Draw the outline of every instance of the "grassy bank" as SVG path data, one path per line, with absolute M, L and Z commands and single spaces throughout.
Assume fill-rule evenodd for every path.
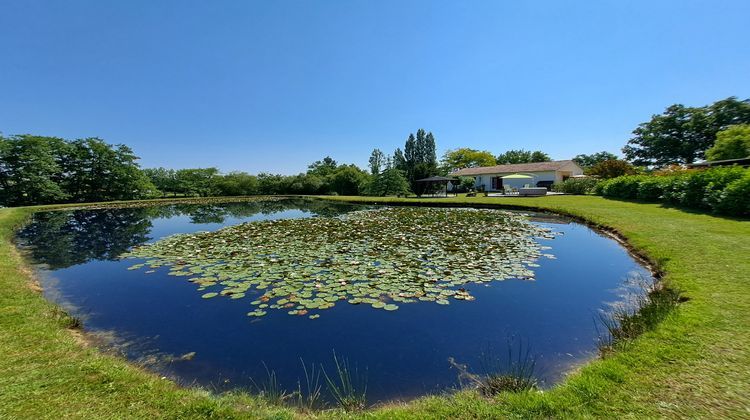
M 572 215 L 617 230 L 637 251 L 646 255 L 666 273 L 664 280 L 690 298 L 653 331 L 647 333 L 605 359 L 587 365 L 561 385 L 543 393 L 503 394 L 490 401 L 470 391 L 449 397 L 428 397 L 404 405 L 394 404 L 364 413 L 371 418 L 420 418 L 512 416 L 534 417 L 605 416 L 660 416 L 741 417 L 750 415 L 750 333 L 750 229 L 750 222 L 637 203 L 582 196 L 555 196 L 539 198 L 511 198 L 389 199 L 357 197 L 326 197 L 333 200 L 407 204 L 518 206 L 545 209 Z M 292 417 L 294 412 L 270 407 L 252 397 L 240 395 L 215 397 L 201 391 L 183 389 L 117 359 L 83 346 L 65 327 L 67 321 L 31 287 L 31 274 L 11 244 L 12 233 L 35 209 L 0 209 L 0 417 L 277 417 Z M 340 412 L 318 413 L 320 417 L 338 417 Z

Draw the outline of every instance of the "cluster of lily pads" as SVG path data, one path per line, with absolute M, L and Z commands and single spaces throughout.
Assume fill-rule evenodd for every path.
M 497 210 L 417 208 L 380 208 L 352 212 L 338 217 L 276 220 L 245 223 L 210 232 L 174 235 L 153 243 L 139 246 L 124 254 L 123 258 L 138 258 L 146 260 L 129 269 L 169 267 L 171 275 L 189 277 L 207 299 L 222 295 L 236 300 L 252 294 L 254 308 L 248 316 L 263 316 L 271 309 L 286 310 L 290 315 L 320 317 L 315 311 L 327 309 L 338 303 L 362 304 L 389 311 L 397 310 L 401 304 L 423 301 L 446 305 L 452 300 L 474 300 L 466 284 L 480 284 L 512 278 L 533 279 L 537 260 L 549 247 L 541 246 L 537 239 L 552 239 L 556 235 L 551 230 L 531 223 L 523 215 Z

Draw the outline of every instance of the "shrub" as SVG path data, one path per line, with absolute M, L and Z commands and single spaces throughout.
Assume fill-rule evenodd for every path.
M 653 201 L 662 199 L 665 192 L 671 185 L 673 181 L 673 177 L 647 177 L 640 181 L 638 185 L 637 192 L 636 194 L 638 199 Z
M 723 198 L 723 192 L 732 183 L 743 178 L 748 171 L 736 166 L 728 167 L 713 168 L 704 172 L 705 181 L 707 181 L 704 187 L 704 193 L 702 203 L 705 208 L 716 209 L 718 204 Z
M 607 179 L 628 175 L 636 174 L 636 168 L 626 161 L 615 159 L 603 161 L 593 166 L 587 170 L 587 174 Z
M 750 171 L 746 171 L 743 177 L 732 182 L 723 190 L 718 201 L 715 206 L 717 212 L 730 215 L 746 216 L 750 216 Z
M 628 175 L 615 178 L 605 181 L 602 190 L 603 196 L 626 199 L 632 199 L 637 198 L 638 192 L 639 182 L 648 176 L 632 175 Z
M 562 183 L 557 183 L 552 186 L 552 191 L 561 192 L 568 194 L 575 194 L 580 195 L 592 193 L 595 187 L 600 182 L 595 178 L 570 178 Z
M 695 171 L 675 171 L 673 175 L 650 176 L 644 175 L 632 175 L 618 177 L 601 182 L 592 188 L 594 193 L 608 197 L 626 199 L 638 199 L 670 203 L 686 207 L 711 210 L 718 213 L 733 215 L 747 215 L 749 198 L 750 171 L 736 166 L 731 167 L 719 167 Z

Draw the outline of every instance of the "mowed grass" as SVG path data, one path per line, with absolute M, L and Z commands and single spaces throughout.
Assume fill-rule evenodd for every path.
M 412 199 L 353 197 L 325 197 L 333 200 L 418 205 L 484 205 L 546 209 L 583 218 L 592 223 L 616 230 L 632 247 L 658 265 L 668 286 L 680 289 L 689 300 L 681 304 L 655 329 L 619 347 L 613 355 L 586 365 L 561 384 L 545 392 L 507 393 L 488 400 L 469 390 L 450 396 L 434 396 L 403 404 L 395 403 L 347 416 L 374 418 L 602 417 L 750 417 L 750 297 L 750 222 L 646 204 L 583 196 L 552 196 L 537 198 L 466 197 L 433 199 Z M 183 389 L 118 359 L 82 345 L 65 326 L 69 323 L 31 287 L 31 273 L 10 243 L 15 228 L 24 222 L 34 209 L 0 209 L 0 417 L 156 418 L 282 418 L 309 415 L 267 405 L 256 397 L 241 394 L 214 396 L 205 391 Z M 312 415 L 329 419 L 346 415 L 342 411 L 324 411 Z

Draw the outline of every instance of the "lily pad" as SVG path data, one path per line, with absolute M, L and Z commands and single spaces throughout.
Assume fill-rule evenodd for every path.
M 210 288 L 219 290 L 203 294 L 205 299 L 219 295 L 239 300 L 249 294 L 256 309 L 249 316 L 264 316 L 264 309 L 285 310 L 291 315 L 332 308 L 339 300 L 353 304 L 368 304 L 377 309 L 396 310 L 399 304 L 432 302 L 447 306 L 449 297 L 467 302 L 475 299 L 468 290 L 468 284 L 487 284 L 512 278 L 532 280 L 540 257 L 555 258 L 541 242 L 557 236 L 552 230 L 532 224 L 524 215 L 497 210 L 419 208 L 380 208 L 349 213 L 342 216 L 250 222 L 209 232 L 176 235 L 132 249 L 121 258 L 140 258 L 147 262 L 129 267 L 134 270 L 144 267 L 169 267 L 169 275 L 189 277 L 199 290 Z

